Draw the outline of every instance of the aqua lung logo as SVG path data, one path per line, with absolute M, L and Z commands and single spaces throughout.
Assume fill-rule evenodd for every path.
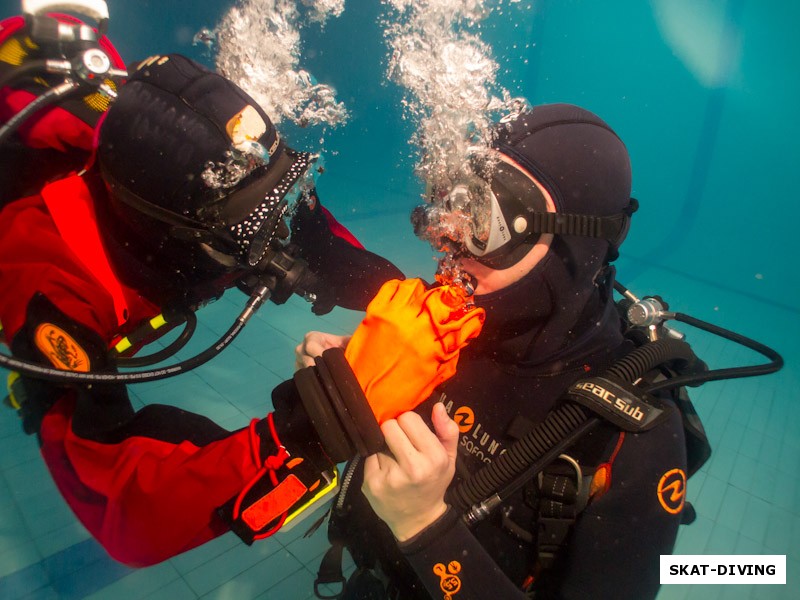
M 496 456 L 506 451 L 503 445 L 485 430 L 482 423 L 477 421 L 473 410 L 468 406 L 461 405 L 457 407 L 442 394 L 440 401 L 444 403 L 447 410 L 458 426 L 460 432 L 459 443 L 463 450 L 483 462 L 489 463 Z
M 588 392 L 596 396 L 615 409 L 638 422 L 642 422 L 646 414 L 636 405 L 631 403 L 630 400 L 620 397 L 603 387 L 594 383 L 586 381 L 575 384 L 574 389 Z
M 471 241 L 467 244 L 468 248 L 481 254 L 492 251 L 506 243 L 511 239 L 509 229 L 498 203 L 497 199 L 493 196 L 490 219 L 488 223 L 489 227 L 488 239 L 483 240 L 474 235 L 471 237 Z
M 452 417 L 458 426 L 460 433 L 466 433 L 474 426 L 474 412 L 469 407 L 463 406 L 465 407 L 459 407 L 455 412 Z
M 503 243 L 507 242 L 510 238 L 507 225 L 503 217 L 502 213 L 495 215 L 495 229 L 501 237 Z
M 665 473 L 659 481 L 657 493 L 659 502 L 665 511 L 671 514 L 678 514 L 684 507 L 686 492 L 686 476 L 683 470 L 676 468 Z

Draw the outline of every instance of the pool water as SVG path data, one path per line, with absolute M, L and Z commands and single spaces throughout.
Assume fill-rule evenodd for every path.
M 634 166 L 634 194 L 642 204 L 617 264 L 618 279 L 638 295 L 660 294 L 677 310 L 759 340 L 781 352 L 787 365 L 775 375 L 710 383 L 690 391 L 715 453 L 689 484 L 688 497 L 698 512 L 696 523 L 681 528 L 676 549 L 681 554 L 787 554 L 787 586 L 663 586 L 658 599 L 795 599 L 800 578 L 800 362 L 800 270 L 795 261 L 799 210 L 793 187 L 798 167 L 800 84 L 794 59 L 800 52 L 793 25 L 800 16 L 800 7 L 771 0 L 618 0 L 610 4 L 583 0 L 508 1 L 486 20 L 481 34 L 494 50 L 501 85 L 534 103 L 571 101 L 602 115 L 626 141 Z M 305 523 L 247 548 L 232 533 L 160 565 L 135 571 L 111 561 L 85 531 L 59 497 L 38 455 L 35 440 L 23 435 L 13 412 L 0 411 L 0 599 L 304 599 L 313 597 L 314 574 L 327 545 L 323 527 L 305 539 Z M 407 217 L 423 191 L 413 173 L 412 123 L 402 117 L 402 89 L 386 79 L 386 48 L 378 19 L 383 7 L 374 0 L 347 0 L 345 12 L 322 27 L 304 30 L 303 63 L 322 82 L 332 85 L 353 116 L 346 126 L 329 130 L 285 128 L 293 146 L 325 150 L 327 170 L 318 185 L 322 201 L 368 248 L 391 259 L 408 274 L 431 279 L 436 266 L 431 250 L 413 236 Z M 347 333 L 358 323 L 361 314 L 340 309 L 316 318 L 302 299 L 294 298 L 284 305 L 266 305 L 231 347 L 207 365 L 181 377 L 130 387 L 134 403 L 168 402 L 208 416 L 230 429 L 239 428 L 270 411 L 270 390 L 292 374 L 294 347 L 308 329 Z M 211 65 L 211 59 L 191 39 L 202 26 L 213 27 L 231 4 L 211 1 L 135 2 L 110 1 L 111 37 L 126 60 L 176 50 Z M 756 364 L 764 359 L 750 351 L 683 325 L 676 325 L 711 368 Z M 197 337 L 180 357 L 207 346 L 226 330 L 245 302 L 233 291 L 200 312 Z M 0 1 L 0 17 L 18 13 L 17 2 Z

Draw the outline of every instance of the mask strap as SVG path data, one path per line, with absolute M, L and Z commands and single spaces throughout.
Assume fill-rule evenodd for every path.
M 237 256 L 241 250 L 235 240 L 223 231 L 210 227 L 199 221 L 173 212 L 146 200 L 123 186 L 101 166 L 102 176 L 107 184 L 112 195 L 121 202 L 131 208 L 157 221 L 171 226 L 168 234 L 175 239 L 186 242 L 206 243 L 226 254 L 234 250 Z
M 631 198 L 631 202 L 624 211 L 615 215 L 602 217 L 589 215 L 556 213 L 532 213 L 531 233 L 541 234 L 546 233 L 558 235 L 572 235 L 584 237 L 606 239 L 616 247 L 620 245 L 627 231 L 632 213 L 638 208 L 638 202 Z

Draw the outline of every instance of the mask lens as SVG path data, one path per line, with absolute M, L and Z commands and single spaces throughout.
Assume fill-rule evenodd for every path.
M 487 244 L 491 232 L 492 192 L 488 184 L 480 180 L 478 180 L 470 189 L 468 209 L 470 216 L 470 222 L 472 230 L 472 243 Z
M 487 242 L 490 233 L 492 193 L 487 183 L 476 177 L 469 181 L 458 183 L 447 192 L 434 189 L 428 193 L 428 203 L 417 207 L 412 214 L 412 222 L 416 235 L 431 244 L 435 250 L 453 255 L 466 252 L 468 247 Z
M 294 162 L 289 171 L 289 176 L 297 179 L 292 183 L 288 180 L 283 187 L 280 183 L 270 191 L 256 209 L 244 219 L 231 227 L 231 232 L 245 255 L 249 266 L 253 267 L 259 263 L 270 245 L 275 238 L 286 239 L 288 235 L 288 228 L 283 221 L 284 217 L 291 216 L 297 209 L 302 201 L 308 201 L 315 185 L 315 177 L 322 169 L 315 164 L 317 157 L 302 153 L 297 155 L 302 162 Z

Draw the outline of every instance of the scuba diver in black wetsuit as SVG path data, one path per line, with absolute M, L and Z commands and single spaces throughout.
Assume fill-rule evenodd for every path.
M 615 281 L 614 262 L 637 204 L 631 197 L 631 169 L 627 149 L 612 129 L 597 116 L 575 105 L 542 105 L 498 125 L 493 146 L 494 165 L 484 171 L 483 180 L 458 185 L 412 213 L 415 232 L 439 249 L 456 249 L 457 265 L 476 279 L 475 304 L 487 311 L 482 335 L 461 353 L 456 374 L 418 408 L 382 425 L 389 451 L 352 462 L 345 471 L 343 489 L 332 505 L 329 535 L 333 545 L 321 564 L 317 583 L 344 583 L 340 567 L 343 546 L 352 554 L 357 569 L 342 589 L 341 598 L 441 598 L 456 600 L 496 598 L 654 599 L 659 587 L 659 555 L 671 553 L 681 520 L 691 521 L 691 508 L 685 501 L 687 480 L 711 454 L 703 429 L 683 389 L 655 383 L 680 371 L 694 383 L 712 378 L 684 342 L 663 324 L 666 307 L 654 298 L 642 303 Z M 440 219 L 476 184 L 490 187 L 482 211 L 471 210 L 472 230 L 460 239 Z M 296 351 L 297 366 L 304 366 L 325 347 L 348 344 L 348 338 L 311 331 Z M 630 385 L 635 379 L 642 390 L 652 383 L 663 389 L 645 396 Z M 763 372 L 780 369 L 780 356 L 760 346 L 774 360 Z M 615 287 L 629 295 L 619 307 L 611 298 Z M 634 327 L 620 316 L 626 308 L 640 326 Z

